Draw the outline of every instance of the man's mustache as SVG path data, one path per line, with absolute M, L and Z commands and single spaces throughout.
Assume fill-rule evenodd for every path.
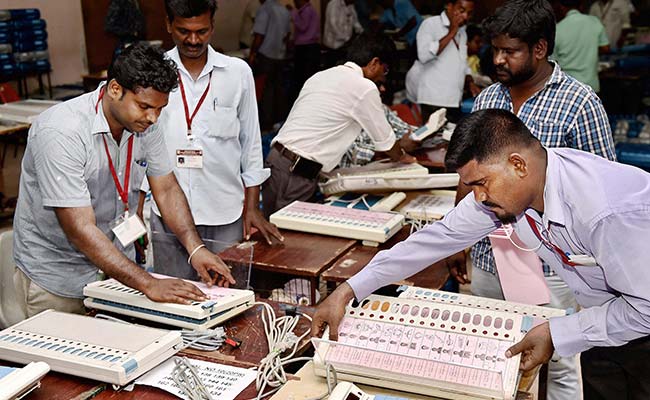
M 497 207 L 501 208 L 498 204 L 490 202 L 491 201 L 483 201 L 482 203 L 484 206 L 492 208 Z

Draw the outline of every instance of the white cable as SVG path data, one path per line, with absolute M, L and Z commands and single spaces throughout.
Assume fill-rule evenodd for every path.
M 214 400 L 205 384 L 204 384 L 195 368 L 186 357 L 174 357 L 173 359 L 175 366 L 171 375 L 172 379 L 177 386 L 182 390 L 185 397 L 190 400 Z
M 296 352 L 300 343 L 309 333 L 309 329 L 299 337 L 292 332 L 297 326 L 301 316 L 311 321 L 311 317 L 303 313 L 299 313 L 295 316 L 287 316 L 277 317 L 274 310 L 268 303 L 260 302 L 256 302 L 252 305 L 262 305 L 262 320 L 267 340 L 267 345 L 270 352 L 261 361 L 257 369 L 256 386 L 258 394 L 254 400 L 259 400 L 279 390 L 287 380 L 286 372 L 284 370 L 284 366 L 293 362 L 302 361 L 308 361 L 312 359 L 305 357 L 292 359 Z M 271 388 L 265 392 L 266 387 Z
M 511 234 L 508 229 L 504 227 L 504 231 L 506 236 L 513 246 L 522 251 L 529 252 L 535 252 L 539 249 L 540 249 L 544 242 L 540 240 L 540 242 L 538 246 L 532 249 L 529 249 L 521 247 L 515 243 L 511 236 Z

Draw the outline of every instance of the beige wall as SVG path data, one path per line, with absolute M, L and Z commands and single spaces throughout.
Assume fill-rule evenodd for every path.
M 42 18 L 46 20 L 47 24 L 49 52 L 53 71 L 52 76 L 52 85 L 81 81 L 81 76 L 85 70 L 85 49 L 81 5 L 81 0 L 0 0 L 0 9 L 23 8 L 40 8 Z M 35 86 L 31 82 L 30 89 Z
M 218 0 L 218 9 L 215 16 L 215 33 L 212 41 L 212 45 L 220 47 L 226 51 L 230 51 L 238 49 L 239 37 L 239 31 L 243 13 L 248 0 Z M 320 0 L 311 0 L 312 4 L 320 16 Z M 289 4 L 293 7 L 293 0 L 279 0 L 284 4 Z

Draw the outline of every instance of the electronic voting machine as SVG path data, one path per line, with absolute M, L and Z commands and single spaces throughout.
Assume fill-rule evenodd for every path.
M 50 368 L 45 362 L 40 361 L 38 362 L 32 362 L 21 368 L 4 367 L 0 366 L 0 400 L 7 400 L 20 399 L 26 396 L 34 390 L 40 387 L 40 379 L 49 372 Z
M 505 351 L 521 339 L 534 324 L 551 316 L 563 315 L 564 311 L 442 292 L 419 288 L 408 288 L 397 298 L 372 295 L 355 307 L 349 305 L 339 328 L 339 340 L 312 339 L 315 347 L 314 366 L 316 375 L 326 376 L 328 363 L 336 370 L 339 379 L 425 395 L 456 399 L 514 399 L 519 385 L 519 355 L 506 360 Z M 495 303 L 490 306 L 477 306 L 484 300 Z
M 274 224 L 279 228 L 326 235 L 362 240 L 364 245 L 376 246 L 380 243 L 384 243 L 400 230 L 404 222 L 404 216 L 398 213 L 374 211 L 339 207 L 330 205 L 311 203 L 299 201 L 295 201 L 270 216 L 270 222 Z
M 0 332 L 0 359 L 23 364 L 38 361 L 46 362 L 53 371 L 96 380 L 117 385 L 125 385 L 164 361 L 177 352 L 183 344 L 179 331 L 169 331 L 142 326 L 47 310 Z
M 125 285 L 114 279 L 110 279 L 92 283 L 86 286 L 83 291 L 86 298 L 83 303 L 89 308 L 103 310 L 179 327 L 198 330 L 210 328 L 231 318 L 251 307 L 256 298 L 251 290 L 234 289 L 215 286 L 208 288 L 204 283 L 187 281 L 195 285 L 210 297 L 208 301 L 196 302 L 187 305 L 171 303 L 160 303 L 150 300 L 141 292 Z M 167 276 L 156 274 L 151 275 L 157 278 L 172 278 Z

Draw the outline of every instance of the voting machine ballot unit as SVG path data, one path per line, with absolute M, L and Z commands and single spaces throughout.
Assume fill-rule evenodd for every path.
M 334 368 L 339 379 L 420 394 L 455 399 L 514 399 L 518 388 L 520 355 L 507 359 L 505 355 L 506 350 L 521 339 L 531 322 L 529 317 L 500 311 L 475 309 L 451 304 L 437 303 L 425 300 L 397 298 L 372 295 L 355 307 L 349 305 L 339 328 L 339 338 L 337 342 L 324 339 L 312 339 L 315 346 L 314 365 L 316 375 L 327 376 L 328 365 Z
M 125 285 L 114 279 L 109 279 L 92 283 L 86 286 L 83 291 L 86 298 L 84 302 L 86 307 L 103 310 L 184 328 L 197 330 L 210 328 L 235 316 L 251 307 L 255 299 L 253 291 L 220 287 L 214 286 L 209 288 L 202 283 L 187 281 L 195 285 L 211 298 L 206 301 L 200 302 L 194 301 L 190 304 L 162 303 L 155 302 L 149 299 L 141 292 Z M 157 278 L 171 278 L 163 275 L 152 274 Z
M 38 361 L 46 362 L 53 371 L 96 380 L 117 385 L 125 385 L 164 361 L 177 352 L 182 345 L 180 332 L 157 329 L 142 326 L 47 310 L 0 332 L 0 359 L 23 364 Z
M 49 372 L 50 368 L 45 362 L 33 362 L 21 368 L 0 367 L 0 400 L 6 400 L 21 399 L 26 396 L 34 390 L 40 387 L 40 379 Z

